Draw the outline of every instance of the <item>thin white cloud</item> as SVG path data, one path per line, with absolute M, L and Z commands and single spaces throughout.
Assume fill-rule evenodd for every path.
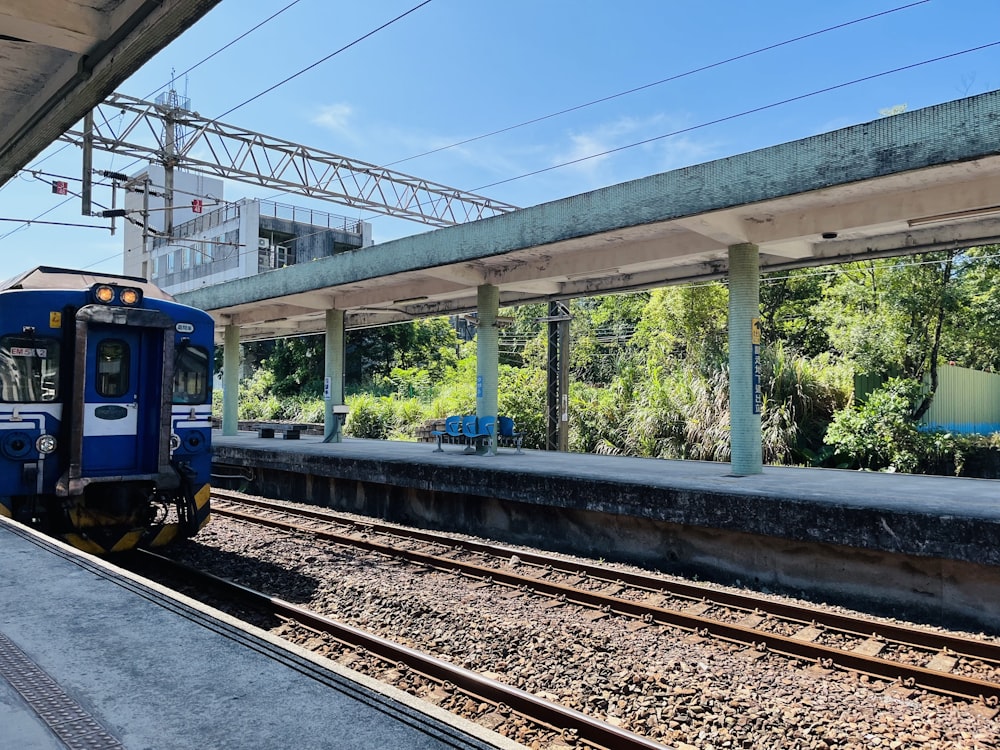
M 320 107 L 318 112 L 309 120 L 314 124 L 337 133 L 343 134 L 350 133 L 350 124 L 354 111 L 350 104 L 342 103 L 336 103 Z
M 568 148 L 554 153 L 551 158 L 552 164 L 568 164 L 561 171 L 585 179 L 597 187 L 621 180 L 690 165 L 711 158 L 717 146 L 709 141 L 704 141 L 682 134 L 660 139 L 663 134 L 683 128 L 687 124 L 663 113 L 644 118 L 626 117 L 600 124 L 586 132 L 570 134 Z M 640 143 L 648 139 L 658 139 L 647 143 Z M 636 143 L 642 144 L 629 148 L 624 148 Z

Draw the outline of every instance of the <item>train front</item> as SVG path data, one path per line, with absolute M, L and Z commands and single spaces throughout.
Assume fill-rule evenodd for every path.
M 205 312 L 178 304 L 151 285 L 122 276 L 122 280 L 95 284 L 82 292 L 37 291 L 4 293 L 6 304 L 12 294 L 22 298 L 19 315 L 30 321 L 0 341 L 0 361 L 14 381 L 36 385 L 22 393 L 4 382 L 3 407 L 10 407 L 9 419 L 25 421 L 29 413 L 42 412 L 47 416 L 37 421 L 39 436 L 30 431 L 12 447 L 8 425 L 0 424 L 0 450 L 4 455 L 4 494 L 0 499 L 16 517 L 95 555 L 165 545 L 179 537 L 193 536 L 208 520 L 211 458 L 211 396 L 213 321 Z M 4 325 L 9 327 L 12 314 L 4 314 Z

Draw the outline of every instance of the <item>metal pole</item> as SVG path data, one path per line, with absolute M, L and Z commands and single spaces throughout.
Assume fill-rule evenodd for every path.
M 84 117 L 83 155 L 81 201 L 81 213 L 85 216 L 90 216 L 92 212 L 92 182 L 93 134 L 94 122 L 92 109 Z
M 570 335 L 570 313 L 567 303 L 560 301 L 549 302 L 547 353 L 547 394 L 546 398 L 547 412 L 546 449 L 553 451 L 568 451 L 568 374 Z

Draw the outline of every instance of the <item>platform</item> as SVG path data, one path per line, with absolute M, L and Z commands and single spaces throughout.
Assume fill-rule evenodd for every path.
M 699 575 L 722 582 L 742 582 L 895 613 L 915 614 L 950 623 L 955 620 L 1000 633 L 1000 480 L 991 480 L 768 466 L 760 475 L 734 476 L 726 463 L 662 460 L 500 448 L 496 456 L 467 454 L 456 444 L 436 453 L 434 444 L 345 438 L 340 444 L 307 435 L 294 444 L 257 439 L 256 434 L 213 435 L 214 485 L 337 508 L 395 521 L 474 534 L 571 553 L 635 563 L 669 572 Z
M 195 602 L 0 518 L 0 747 L 52 750 L 63 748 L 149 748 L 186 750 L 190 748 L 318 749 L 453 748 L 514 748 L 518 745 L 401 692 L 368 679 Z

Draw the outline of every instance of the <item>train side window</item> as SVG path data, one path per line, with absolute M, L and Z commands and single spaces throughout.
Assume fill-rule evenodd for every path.
M 207 401 L 209 393 L 208 381 L 209 357 L 206 349 L 185 343 L 176 347 L 174 360 L 173 393 L 173 404 L 201 404 Z
M 54 402 L 58 397 L 59 369 L 59 342 L 55 339 L 18 335 L 0 336 L 0 399 L 5 402 Z
M 113 398 L 127 394 L 129 388 L 130 350 L 126 342 L 114 339 L 104 339 L 97 346 L 97 368 L 96 389 L 99 395 Z

